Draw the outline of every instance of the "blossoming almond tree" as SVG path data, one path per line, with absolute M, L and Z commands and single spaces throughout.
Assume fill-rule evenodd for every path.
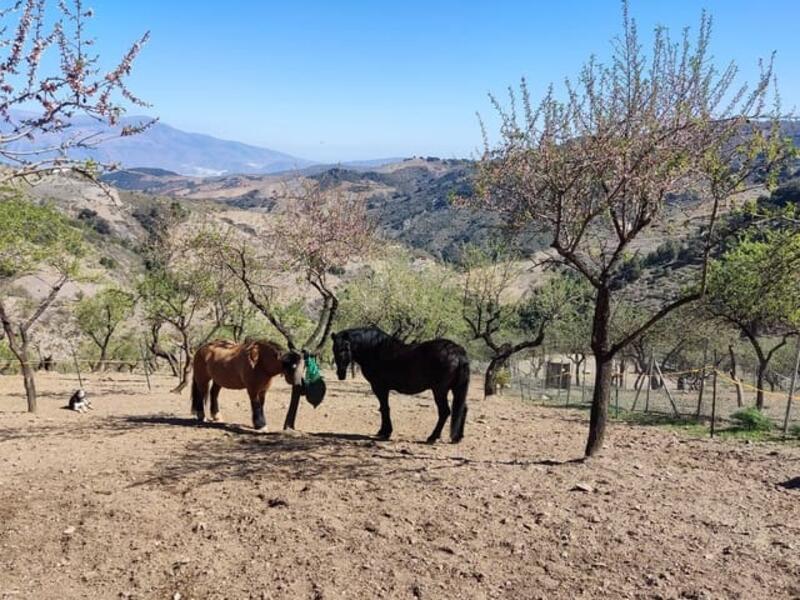
M 143 102 L 130 91 L 125 82 L 148 34 L 134 43 L 115 66 L 105 71 L 101 70 L 98 56 L 92 52 L 93 40 L 86 36 L 86 23 L 93 15 L 80 0 L 59 0 L 51 10 L 47 0 L 19 0 L 0 10 L 0 161 L 5 165 L 0 171 L 0 201 L 5 218 L 5 236 L 0 230 L 0 258 L 8 267 L 0 276 L 0 290 L 0 319 L 9 344 L 22 365 L 29 412 L 36 410 L 36 391 L 28 351 L 31 329 L 51 305 L 77 268 L 75 231 L 63 217 L 49 209 L 37 207 L 20 196 L 22 188 L 13 186 L 36 176 L 56 171 L 72 171 L 96 180 L 94 165 L 77 159 L 71 152 L 90 148 L 104 140 L 100 135 L 84 133 L 74 126 L 73 118 L 87 116 L 112 126 L 118 125 L 125 103 L 144 106 Z M 57 271 L 43 299 L 28 316 L 11 309 L 7 291 L 14 278 L 30 273 L 46 265 Z M 152 121 L 123 127 L 114 135 L 134 135 L 150 125 Z
M 74 150 L 92 148 L 105 139 L 98 133 L 89 133 L 74 126 L 73 118 L 85 115 L 115 127 L 124 113 L 123 103 L 148 106 L 130 91 L 126 83 L 136 58 L 149 37 L 148 32 L 133 44 L 115 66 L 106 70 L 101 69 L 99 56 L 93 53 L 94 40 L 86 35 L 87 22 L 94 13 L 80 0 L 59 0 L 51 10 L 47 0 L 19 0 L 0 12 L 0 160 L 10 166 L 0 174 L 0 183 L 53 171 L 66 169 L 89 176 L 94 176 L 86 163 L 75 159 L 71 154 Z M 124 126 L 111 135 L 132 136 L 147 127 L 154 121 L 146 121 Z
M 611 386 L 613 358 L 636 338 L 674 310 L 703 296 L 714 227 L 721 205 L 755 177 L 763 181 L 786 153 L 776 127 L 762 121 L 773 78 L 771 62 L 764 64 L 754 86 L 737 86 L 735 64 L 718 70 L 709 52 L 711 20 L 703 15 L 695 43 L 690 39 L 688 28 L 676 42 L 664 28 L 656 29 L 649 55 L 642 50 L 634 21 L 628 17 L 627 4 L 623 4 L 624 28 L 621 38 L 616 40 L 610 65 L 590 59 L 575 82 L 568 82 L 561 97 L 551 87 L 535 105 L 523 80 L 519 95 L 511 91 L 509 106 L 494 102 L 501 120 L 500 141 L 495 147 L 487 147 L 479 168 L 477 205 L 502 216 L 511 228 L 536 227 L 548 234 L 555 260 L 577 272 L 595 289 L 590 345 L 597 365 L 586 456 L 595 455 L 603 446 Z M 664 218 L 667 198 L 686 192 L 696 194 L 705 204 L 702 218 L 692 225 L 705 233 L 705 251 L 696 287 L 662 294 L 664 302 L 618 335 L 609 326 L 619 290 L 620 269 L 635 240 Z
M 266 231 L 261 231 L 262 245 L 254 247 L 252 240 L 236 244 L 228 244 L 224 254 L 229 269 L 245 287 L 249 300 L 270 322 L 284 338 L 290 349 L 302 348 L 315 354 L 321 351 L 331 330 L 339 305 L 339 301 L 331 279 L 332 272 L 345 267 L 350 261 L 367 256 L 374 250 L 377 242 L 375 222 L 368 216 L 363 199 L 340 188 L 329 189 L 323 184 L 308 181 L 299 192 L 287 192 L 286 207 Z M 293 276 L 314 288 L 320 299 L 313 330 L 299 345 L 295 333 L 282 319 L 277 289 L 286 278 Z

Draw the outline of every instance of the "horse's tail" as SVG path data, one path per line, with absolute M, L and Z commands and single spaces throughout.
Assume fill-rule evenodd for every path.
M 467 414 L 467 398 L 470 376 L 470 369 L 468 360 L 465 356 L 460 362 L 456 376 L 456 381 L 453 387 L 453 398 L 451 422 L 451 443 L 458 443 L 463 439 L 464 433 L 465 422 Z
M 205 399 L 200 387 L 197 382 L 196 378 L 193 378 L 191 390 L 191 413 L 199 417 L 204 415 L 205 410 L 204 403 Z

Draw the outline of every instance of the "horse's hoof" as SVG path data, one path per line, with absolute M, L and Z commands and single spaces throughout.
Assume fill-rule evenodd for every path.
M 258 427 L 254 427 L 254 432 L 257 433 L 262 434 L 267 432 L 267 428 L 265 424 L 264 426 Z
M 380 431 L 376 434 L 375 438 L 381 441 L 388 441 L 391 437 L 391 432 L 386 432 Z
M 431 436 L 432 437 L 427 438 L 425 442 L 427 444 L 432 445 L 436 443 L 438 439 L 439 438 L 435 437 Z
M 212 414 L 210 418 L 210 421 L 215 422 L 221 422 L 221 416 L 218 412 L 217 414 Z

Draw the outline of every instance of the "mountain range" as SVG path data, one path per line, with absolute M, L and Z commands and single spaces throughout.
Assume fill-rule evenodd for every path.
M 204 134 L 186 132 L 159 121 L 138 135 L 120 136 L 123 127 L 149 122 L 151 118 L 143 116 L 124 117 L 115 127 L 109 127 L 106 123 L 87 117 L 74 117 L 70 127 L 62 132 L 37 136 L 35 143 L 24 139 L 7 146 L 17 152 L 58 146 L 65 138 L 93 136 L 97 140 L 104 140 L 94 148 L 76 148 L 70 151 L 71 157 L 79 159 L 91 159 L 104 164 L 117 164 L 124 168 L 149 168 L 170 171 L 181 175 L 203 177 L 233 174 L 266 174 L 324 167 L 315 162 L 270 149 L 218 138 Z M 370 168 L 398 160 L 397 158 L 377 159 L 343 164 L 353 168 Z M 32 115 L 17 110 L 14 116 L 18 120 Z

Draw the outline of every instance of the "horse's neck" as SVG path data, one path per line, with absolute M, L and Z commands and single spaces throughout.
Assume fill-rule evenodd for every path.
M 383 336 L 367 343 L 360 344 L 352 348 L 352 352 L 353 360 L 363 367 L 385 359 L 405 348 L 406 344 L 389 336 Z

